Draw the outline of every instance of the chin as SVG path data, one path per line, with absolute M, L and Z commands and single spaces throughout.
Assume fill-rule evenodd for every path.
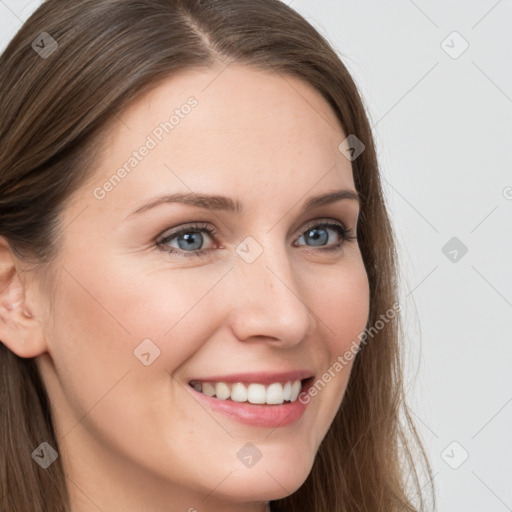
M 265 501 L 281 499 L 292 494 L 302 486 L 310 472 L 315 458 L 305 460 L 300 447 L 295 446 L 292 453 L 288 450 L 288 456 L 270 455 L 264 456 L 250 468 L 239 468 L 233 471 L 221 487 L 225 498 L 244 502 L 253 501 Z M 272 449 L 268 446 L 267 451 Z

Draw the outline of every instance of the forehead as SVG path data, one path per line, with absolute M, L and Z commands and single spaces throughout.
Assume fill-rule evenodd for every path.
M 350 162 L 338 151 L 338 146 L 345 137 L 339 121 L 327 102 L 311 85 L 295 77 L 234 64 L 224 68 L 188 70 L 165 80 L 119 115 L 108 134 L 108 149 L 97 170 L 97 183 L 102 184 L 120 169 L 124 169 L 121 181 L 109 195 L 137 204 L 141 197 L 157 192 L 208 190 L 212 193 L 237 196 L 257 199 L 261 193 L 297 189 L 294 195 L 303 194 L 320 182 L 323 187 L 354 187 Z

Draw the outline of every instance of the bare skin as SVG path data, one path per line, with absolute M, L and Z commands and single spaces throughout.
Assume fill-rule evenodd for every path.
M 302 418 L 289 425 L 273 428 L 251 426 L 201 405 L 187 383 L 198 376 L 260 371 L 311 370 L 318 379 L 364 330 L 369 312 L 369 284 L 357 241 L 345 241 L 335 229 L 318 227 L 321 222 L 341 223 L 355 233 L 359 210 L 357 201 L 345 199 L 305 211 L 301 207 L 310 197 L 342 189 L 355 190 L 350 162 L 337 149 L 345 135 L 327 102 L 311 86 L 291 77 L 232 64 L 219 75 L 219 69 L 189 71 L 165 81 L 122 113 L 109 135 L 108 150 L 95 167 L 93 179 L 75 194 L 63 213 L 63 246 L 56 261 L 57 279 L 54 295 L 38 289 L 38 274 L 27 270 L 3 241 L 0 247 L 0 340 L 20 357 L 35 357 L 52 405 L 59 442 L 59 455 L 68 475 L 73 511 L 134 512 L 260 512 L 268 510 L 268 501 L 286 496 L 299 489 L 309 473 L 318 449 L 342 401 L 351 368 L 350 363 L 310 401 Z M 173 127 L 146 156 L 114 186 L 103 186 L 170 114 L 193 96 L 198 104 Z M 226 196 L 243 204 L 242 214 L 167 202 L 138 214 L 129 214 L 158 195 L 191 192 Z M 199 249 L 188 249 L 177 237 L 160 247 L 154 241 L 159 235 L 196 222 L 216 229 L 215 235 L 190 228 Z M 245 467 L 236 455 L 246 442 L 254 443 L 263 456 L 252 468 Z M 161 354 L 146 367 L 133 352 L 147 338 L 159 349 Z M 249 251 L 263 251 L 250 264 L 235 250 L 248 236 L 255 240 Z M 203 249 L 205 255 L 185 257 L 180 254 Z M 308 233 L 317 226 L 317 241 Z M 321 250 L 342 242 L 340 249 Z

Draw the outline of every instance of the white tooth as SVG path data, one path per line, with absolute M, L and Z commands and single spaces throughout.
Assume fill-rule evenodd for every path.
M 248 387 L 247 393 L 247 397 L 249 402 L 255 404 L 264 404 L 266 399 L 266 393 L 265 386 L 262 384 L 251 383 Z
M 225 400 L 229 398 L 230 396 L 230 389 L 227 384 L 223 382 L 218 382 L 220 383 L 217 383 L 215 388 L 216 390 L 216 396 L 218 399 Z
M 199 382 L 195 382 L 193 385 L 193 387 L 194 387 L 196 391 L 201 391 L 201 384 Z
M 243 402 L 247 401 L 247 396 L 248 394 L 247 389 L 244 384 L 240 383 L 235 383 L 232 388 L 231 393 L 231 400 L 239 402 Z
M 284 400 L 283 399 L 283 388 L 281 383 L 273 383 L 267 387 L 266 398 L 266 404 L 282 404 Z
M 204 382 L 202 385 L 202 391 L 205 395 L 210 396 L 214 396 L 216 392 L 215 387 L 214 385 L 208 382 Z
M 290 398 L 291 402 L 294 402 L 297 398 L 300 392 L 301 388 L 301 380 L 297 380 L 292 383 L 291 389 L 291 393 Z
M 291 381 L 290 381 L 286 383 L 283 388 L 283 399 L 288 401 L 290 400 L 291 388 Z

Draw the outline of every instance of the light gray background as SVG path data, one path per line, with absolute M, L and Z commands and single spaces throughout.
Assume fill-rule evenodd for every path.
M 401 301 L 407 328 L 406 372 L 409 402 L 433 464 L 439 511 L 490 512 L 512 511 L 512 338 L 509 332 L 512 315 L 512 96 L 512 2 L 508 0 L 435 1 L 417 0 L 378 1 L 286 0 L 317 27 L 336 48 L 360 87 L 374 128 L 387 200 L 399 242 L 402 279 Z M 23 22 L 41 1 L 0 0 L 0 50 Z M 465 255 L 456 246 L 441 251 L 453 236 L 468 249 Z

